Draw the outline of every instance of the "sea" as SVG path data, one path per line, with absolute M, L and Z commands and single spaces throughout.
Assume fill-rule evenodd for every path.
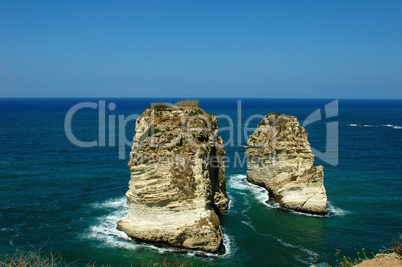
M 130 174 L 127 164 L 133 136 L 135 132 L 135 119 L 153 102 L 176 103 L 181 98 L 1 98 L 0 103 L 0 256 L 11 254 L 17 249 L 36 250 L 60 254 L 65 260 L 79 266 L 92 263 L 114 266 L 151 266 L 155 263 L 170 262 L 185 262 L 195 266 L 324 266 L 328 263 L 335 264 L 342 256 L 355 257 L 364 250 L 369 255 L 387 247 L 402 231 L 402 100 L 300 99 L 216 99 L 201 98 L 199 106 L 207 112 L 218 116 L 220 131 L 226 150 L 226 174 L 229 209 L 221 214 L 221 225 L 224 236 L 225 251 L 218 255 L 188 250 L 157 246 L 133 241 L 116 229 L 117 221 L 127 213 L 125 193 L 128 189 Z M 267 190 L 246 182 L 246 164 L 244 154 L 248 136 L 252 133 L 264 114 L 275 112 L 296 116 L 309 133 L 309 141 L 317 156 L 314 164 L 324 166 L 329 216 L 316 216 L 284 210 L 268 199 Z

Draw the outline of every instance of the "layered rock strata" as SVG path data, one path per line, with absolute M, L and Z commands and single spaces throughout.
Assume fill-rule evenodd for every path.
M 271 113 L 266 115 L 252 135 L 248 138 L 248 148 L 246 152 L 247 158 L 247 180 L 252 183 L 265 187 L 268 191 L 270 196 L 274 198 L 282 207 L 302 212 L 317 214 L 327 214 L 327 197 L 325 188 L 323 183 L 324 177 L 323 166 L 313 166 L 314 162 L 314 156 L 311 150 L 307 132 L 299 123 L 296 117 L 277 113 Z
M 130 159 L 128 165 L 131 172 L 131 179 L 129 183 L 129 189 L 126 194 L 129 208 L 127 215 L 118 222 L 117 228 L 136 240 L 216 253 L 222 246 L 223 237 L 220 225 L 219 213 L 227 208 L 228 201 L 226 192 L 225 169 L 224 157 L 225 151 L 221 137 L 217 133 L 218 121 L 216 116 L 208 114 L 200 108 L 193 106 L 168 106 L 160 104 L 154 104 L 147 108 L 137 120 Z

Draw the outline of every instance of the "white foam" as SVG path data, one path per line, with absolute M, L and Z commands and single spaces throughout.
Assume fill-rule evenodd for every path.
M 325 215 L 311 214 L 297 211 L 285 209 L 286 208 L 281 208 L 287 210 L 293 214 L 306 216 L 311 217 L 324 217 L 339 216 L 343 216 L 349 213 L 349 212 L 338 207 L 333 206 L 329 201 L 327 201 L 327 205 L 328 215 Z
M 274 236 L 273 236 L 282 246 L 290 248 L 296 249 L 306 254 L 311 257 L 315 256 L 319 256 L 317 255 L 319 254 L 306 248 L 302 246 L 299 246 L 291 244 L 286 242 L 281 239 Z
M 309 257 L 309 259 L 310 261 L 303 260 L 300 256 L 296 255 L 294 258 L 295 260 L 301 263 L 307 265 L 305 266 L 310 266 L 314 263 L 310 260 L 315 258 Z
M 298 250 L 299 249 L 310 256 L 317 255 L 318 255 L 318 254 L 308 249 L 301 246 L 297 246 Z
M 328 201 L 327 204 L 327 208 L 330 216 L 346 216 L 344 215 L 349 214 L 349 211 L 344 210 L 338 207 L 336 207 L 333 205 Z
M 255 185 L 247 181 L 247 175 L 237 174 L 229 177 L 228 185 L 231 189 L 245 191 L 243 190 L 247 190 L 251 192 L 258 201 L 265 205 L 269 207 L 271 207 L 271 205 L 267 202 L 269 198 L 267 190 L 261 186 Z
M 108 247 L 118 247 L 128 249 L 136 249 L 137 245 L 133 242 L 132 242 L 130 237 L 129 237 L 123 232 L 116 229 L 117 224 L 118 220 L 125 216 L 127 210 L 123 209 L 120 211 L 115 211 L 110 214 L 105 216 L 99 217 L 96 223 L 89 228 L 89 233 L 85 236 L 89 239 L 93 239 L 99 241 L 104 245 Z
M 227 192 L 228 200 L 229 198 L 228 205 L 228 210 L 232 210 L 234 203 L 234 199 L 229 192 Z
M 170 252 L 183 253 L 188 256 L 200 256 L 216 258 L 229 258 L 233 256 L 236 251 L 233 238 L 227 234 L 223 233 L 223 243 L 225 247 L 225 253 L 221 255 L 217 254 L 178 248 L 161 247 L 145 243 L 139 243 L 134 241 L 122 231 L 117 230 L 116 227 L 119 220 L 127 214 L 127 210 L 126 197 L 121 198 L 110 199 L 100 203 L 98 202 L 91 205 L 94 209 L 108 209 L 109 213 L 106 215 L 98 217 L 96 221 L 82 237 L 86 239 L 96 240 L 100 247 L 101 246 L 120 248 L 130 250 L 134 250 L 141 248 L 151 249 L 157 251 L 157 253 L 162 254 Z
M 347 126 L 354 127 L 378 127 L 373 125 L 360 124 L 347 124 Z
M 217 257 L 225 259 L 232 258 L 235 254 L 238 248 L 237 247 L 235 241 L 235 239 L 231 236 L 225 233 L 226 232 L 224 228 L 222 226 L 222 231 L 224 232 L 223 237 L 223 243 L 225 247 L 225 254 L 216 256 L 218 255 L 213 254 L 214 257 Z
M 228 185 L 233 189 L 242 190 L 247 190 L 253 193 L 254 197 L 261 203 L 265 206 L 271 209 L 281 209 L 286 210 L 293 214 L 306 216 L 311 217 L 315 217 L 338 216 L 343 216 L 349 213 L 349 212 L 338 207 L 333 206 L 328 200 L 327 204 L 327 208 L 329 212 L 329 215 L 320 215 L 301 212 L 296 211 L 284 208 L 280 206 L 277 202 L 269 200 L 269 196 L 267 190 L 261 186 L 255 185 L 247 181 L 246 175 L 236 174 L 238 175 L 233 175 L 229 177 Z M 244 210 L 247 211 L 251 206 Z
M 233 175 L 229 177 L 229 181 L 228 184 L 230 188 L 244 191 L 245 190 L 250 191 L 254 196 L 254 198 L 264 205 L 269 208 L 275 209 L 280 207 L 278 203 L 269 201 L 269 197 L 268 192 L 265 188 L 251 183 L 246 180 L 247 176 L 246 175 L 236 174 L 238 175 Z
M 245 190 L 248 188 L 246 183 L 244 182 L 244 178 L 245 180 L 247 176 L 246 175 L 236 174 L 238 175 L 233 175 L 229 176 L 229 180 L 227 184 L 229 188 L 237 190 Z
M 347 124 L 347 126 L 356 127 L 382 127 L 380 126 L 385 127 L 387 127 L 395 129 L 402 129 L 402 126 L 389 124 L 383 124 L 373 125 L 357 124 Z
M 100 203 L 98 202 L 92 204 L 93 207 L 99 209 L 119 208 L 123 207 L 125 208 L 129 207 L 127 205 L 127 201 L 126 197 L 123 197 L 119 198 L 114 198 Z
M 11 228 L 0 228 L 0 231 L 17 231 Z
M 248 226 L 256 233 L 258 233 L 255 228 L 251 223 L 251 222 L 242 221 L 240 222 Z
M 292 248 L 296 248 L 295 246 L 289 243 L 285 242 L 281 239 L 280 238 L 276 238 L 274 237 L 282 246 Z
M 389 124 L 384 124 L 381 126 L 388 127 L 395 129 L 402 129 L 402 126 Z
M 269 201 L 270 200 L 266 201 L 263 204 L 269 208 L 274 209 L 281 209 L 283 208 L 279 205 L 280 204 L 274 201 L 275 200 Z
M 18 237 L 21 233 L 18 227 L 15 229 L 16 228 L 11 228 L 5 227 L 7 228 L 0 228 L 0 231 L 7 232 L 11 232 L 15 233 L 13 235 L 13 237 Z
M 287 210 L 291 213 L 293 214 L 306 216 L 309 217 L 325 217 L 329 215 L 310 214 L 310 213 L 301 212 L 288 209 L 282 208 L 286 210 Z

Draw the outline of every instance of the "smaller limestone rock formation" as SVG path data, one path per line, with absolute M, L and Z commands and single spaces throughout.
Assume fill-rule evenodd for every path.
M 248 139 L 248 148 L 246 152 L 247 158 L 247 180 L 252 183 L 265 187 L 268 191 L 270 196 L 274 198 L 282 207 L 302 212 L 317 214 L 327 214 L 327 200 L 326 191 L 323 182 L 324 177 L 323 166 L 319 166 L 313 167 L 314 159 L 308 140 L 308 136 L 307 132 L 299 123 L 296 117 L 277 113 L 271 113 L 266 115 L 252 135 Z
M 128 165 L 131 172 L 131 179 L 129 183 L 129 189 L 126 194 L 129 208 L 128 215 L 120 220 L 117 228 L 136 240 L 216 253 L 222 245 L 223 236 L 220 226 L 219 212 L 227 208 L 228 201 L 226 193 L 225 168 L 224 159 L 225 151 L 221 137 L 217 133 L 218 121 L 216 116 L 208 114 L 198 107 L 198 101 L 185 101 L 177 105 L 167 106 L 161 103 L 150 105 L 137 120 L 130 161 Z

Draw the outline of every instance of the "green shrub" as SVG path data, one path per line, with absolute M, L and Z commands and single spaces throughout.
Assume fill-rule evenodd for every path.
M 179 107 L 198 107 L 199 103 L 199 100 L 193 99 L 195 100 L 183 100 L 176 103 L 175 105 Z
M 168 106 L 163 103 L 159 102 L 155 102 L 157 103 L 153 103 L 148 107 L 149 109 L 162 110 L 170 107 L 168 107 Z
M 340 260 L 338 266 L 345 267 L 353 267 L 353 266 L 363 262 L 364 261 L 369 259 L 366 254 L 365 251 L 364 247 L 362 250 L 362 256 L 364 257 L 361 257 L 360 252 L 357 252 L 357 258 L 356 258 L 352 260 L 349 256 L 349 258 L 345 256 Z
M 363 247 L 361 255 L 360 252 L 357 252 L 357 257 L 353 259 L 350 257 L 343 256 L 341 259 L 337 258 L 336 263 L 335 267 L 352 267 L 363 262 L 364 261 L 369 259 L 369 258 L 366 253 L 364 248 Z M 337 250 L 336 254 L 334 254 L 338 257 L 339 253 L 340 255 L 340 250 Z M 371 254 L 374 259 L 375 254 L 373 253 L 371 253 Z M 328 263 L 327 266 L 330 267 L 332 266 Z M 318 258 L 316 258 L 316 263 L 318 260 Z
M 402 239 L 402 234 L 398 234 L 400 235 L 392 241 L 389 249 L 386 249 L 387 252 L 395 253 L 401 257 L 402 257 L 402 243 L 401 245 Z

